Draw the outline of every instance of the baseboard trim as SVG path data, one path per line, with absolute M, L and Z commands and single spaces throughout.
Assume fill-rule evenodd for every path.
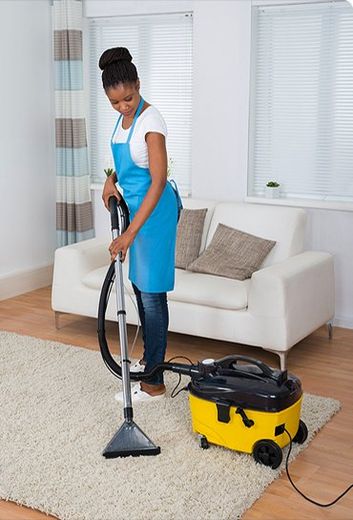
M 353 317 L 347 316 L 335 316 L 333 323 L 334 325 L 335 326 L 349 329 L 353 329 Z
M 19 295 L 28 292 L 44 287 L 48 286 L 52 284 L 53 268 L 53 264 L 33 269 L 23 270 L 18 271 L 4 276 L 0 276 L 0 300 L 11 298 Z

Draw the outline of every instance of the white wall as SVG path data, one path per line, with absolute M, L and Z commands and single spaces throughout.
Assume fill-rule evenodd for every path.
M 41 285 L 50 284 L 49 272 L 55 246 L 55 166 L 54 126 L 52 100 L 53 84 L 51 61 L 51 25 L 50 6 L 48 0 L 1 0 L 0 5 L 0 51 L 1 71 L 0 94 L 1 103 L 0 136 L 0 299 Z M 16 284 L 21 280 L 20 290 L 16 290 Z
M 225 200 L 241 200 L 246 196 L 247 174 L 248 127 L 250 56 L 251 0 L 234 0 L 226 1 L 216 0 L 164 1 L 85 0 L 85 16 L 101 16 L 189 10 L 193 10 L 194 36 L 194 58 L 192 158 L 192 197 L 213 198 Z M 335 257 L 336 283 L 336 324 L 353 328 L 353 271 L 351 267 L 353 256 L 353 213 L 349 212 L 309 209 L 306 242 L 306 248 L 331 252 Z M 109 229 L 109 218 L 101 203 L 101 193 L 94 192 L 96 230 L 98 234 L 106 234 Z M 268 1 L 262 3 L 276 3 Z

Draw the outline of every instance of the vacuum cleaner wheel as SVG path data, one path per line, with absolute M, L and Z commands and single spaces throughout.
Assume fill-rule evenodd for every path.
M 199 445 L 202 449 L 207 449 L 209 448 L 209 444 L 207 439 L 206 436 L 200 434 L 198 437 Z
M 282 461 L 283 454 L 281 449 L 277 443 L 272 440 L 268 439 L 264 439 L 256 442 L 253 449 L 253 456 L 255 461 L 261 463 L 274 469 L 278 468 Z
M 293 442 L 300 444 L 303 444 L 307 438 L 308 436 L 308 430 L 306 424 L 301 420 L 300 419 L 298 430 L 296 434 L 293 439 Z

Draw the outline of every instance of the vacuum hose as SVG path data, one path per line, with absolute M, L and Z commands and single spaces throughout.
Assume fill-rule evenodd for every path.
M 106 365 L 112 374 L 119 378 L 122 378 L 122 368 L 114 359 L 110 351 L 106 337 L 105 328 L 106 311 L 112 286 L 115 280 L 115 262 L 121 259 L 113 261 L 110 265 L 103 284 L 100 295 L 98 311 L 98 338 L 102 357 Z M 130 372 L 130 379 L 136 381 L 147 381 L 156 374 L 162 371 L 167 370 L 180 374 L 199 376 L 200 371 L 199 365 L 188 365 L 176 363 L 162 363 L 155 366 L 150 372 L 138 373 Z M 129 224 L 129 211 L 126 203 L 120 194 L 119 204 L 115 196 L 110 197 L 109 201 L 109 205 L 111 217 L 111 225 L 113 236 L 123 233 L 127 228 Z M 121 313 L 125 313 L 125 310 L 117 309 L 117 314 Z

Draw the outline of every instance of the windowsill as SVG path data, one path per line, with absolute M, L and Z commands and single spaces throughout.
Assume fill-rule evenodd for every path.
M 96 191 L 102 191 L 103 189 L 104 183 L 100 183 L 94 182 L 95 183 L 91 183 L 90 188 L 91 190 Z
M 291 206 L 313 208 L 331 210 L 340 211 L 344 211 L 353 212 L 353 202 L 346 201 L 344 202 L 323 200 L 286 198 L 282 197 L 278 198 L 269 198 L 250 196 L 245 196 L 244 199 L 245 202 L 261 204 L 276 205 Z

